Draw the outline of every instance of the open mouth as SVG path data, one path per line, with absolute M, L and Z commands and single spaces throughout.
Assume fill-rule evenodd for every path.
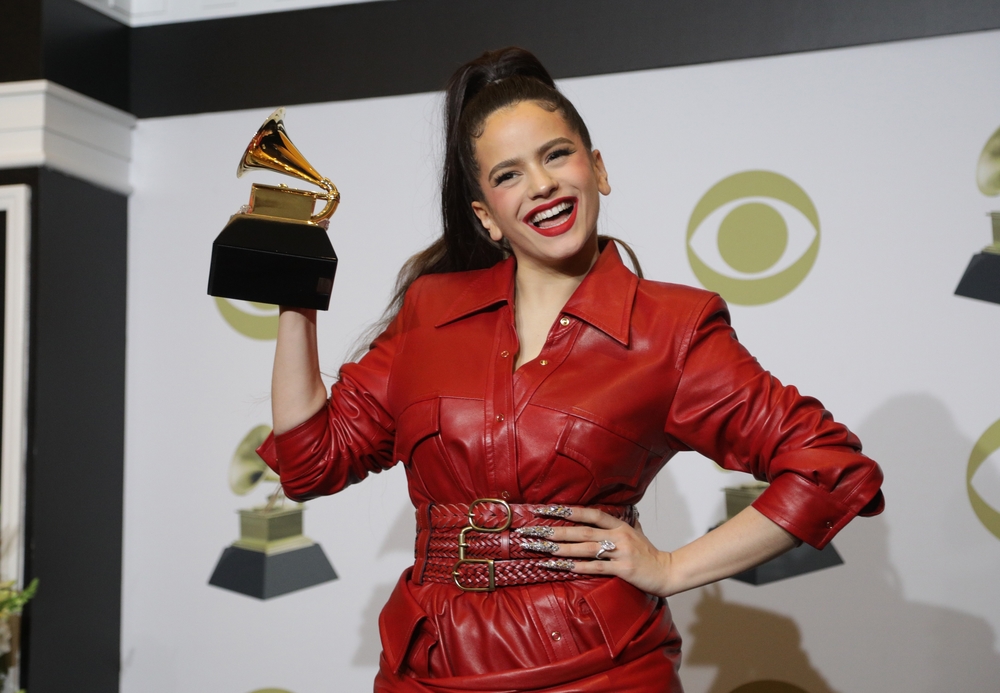
M 546 236 L 556 236 L 569 230 L 572 226 L 576 216 L 577 204 L 576 198 L 568 197 L 550 202 L 535 208 L 525 216 L 523 221 L 539 233 Z

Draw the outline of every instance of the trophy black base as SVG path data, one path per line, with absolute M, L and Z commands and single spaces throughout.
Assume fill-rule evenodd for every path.
M 763 564 L 733 576 L 732 579 L 754 585 L 761 585 L 792 577 L 843 564 L 843 560 L 832 544 L 828 544 L 823 550 L 818 550 L 806 544 L 801 545 Z
M 208 584 L 264 600 L 337 579 L 337 575 L 318 543 L 302 548 L 270 555 L 264 553 L 231 546 L 225 549 L 210 579 Z
M 980 252 L 972 258 L 955 292 L 957 295 L 1000 304 L 1000 254 L 989 252 Z
M 337 257 L 324 228 L 308 223 L 239 213 L 233 217 L 214 242 L 208 288 L 208 295 L 277 305 L 324 310 L 328 310 L 337 263 Z

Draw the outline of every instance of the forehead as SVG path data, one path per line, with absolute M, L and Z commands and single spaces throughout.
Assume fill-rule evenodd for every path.
M 477 157 L 482 165 L 511 158 L 520 158 L 535 152 L 537 148 L 554 139 L 561 138 L 569 138 L 579 142 L 579 136 L 569 125 L 558 110 L 551 111 L 532 101 L 524 101 L 496 111 L 485 120 L 482 133 L 475 141 Z

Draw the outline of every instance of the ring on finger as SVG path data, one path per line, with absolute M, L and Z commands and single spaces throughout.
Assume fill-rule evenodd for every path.
M 616 545 L 612 541 L 608 540 L 604 540 L 600 542 L 599 548 L 595 556 L 595 559 L 601 559 L 603 553 L 612 551 L 616 549 Z

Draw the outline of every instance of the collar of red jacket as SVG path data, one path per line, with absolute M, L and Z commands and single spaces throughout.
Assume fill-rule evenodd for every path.
M 574 316 L 600 330 L 623 345 L 628 346 L 631 316 L 638 279 L 622 262 L 614 242 L 607 241 L 596 263 L 564 307 L 562 313 Z M 436 325 L 440 327 L 503 303 L 513 306 L 515 259 L 511 257 L 488 269 L 480 271 Z

